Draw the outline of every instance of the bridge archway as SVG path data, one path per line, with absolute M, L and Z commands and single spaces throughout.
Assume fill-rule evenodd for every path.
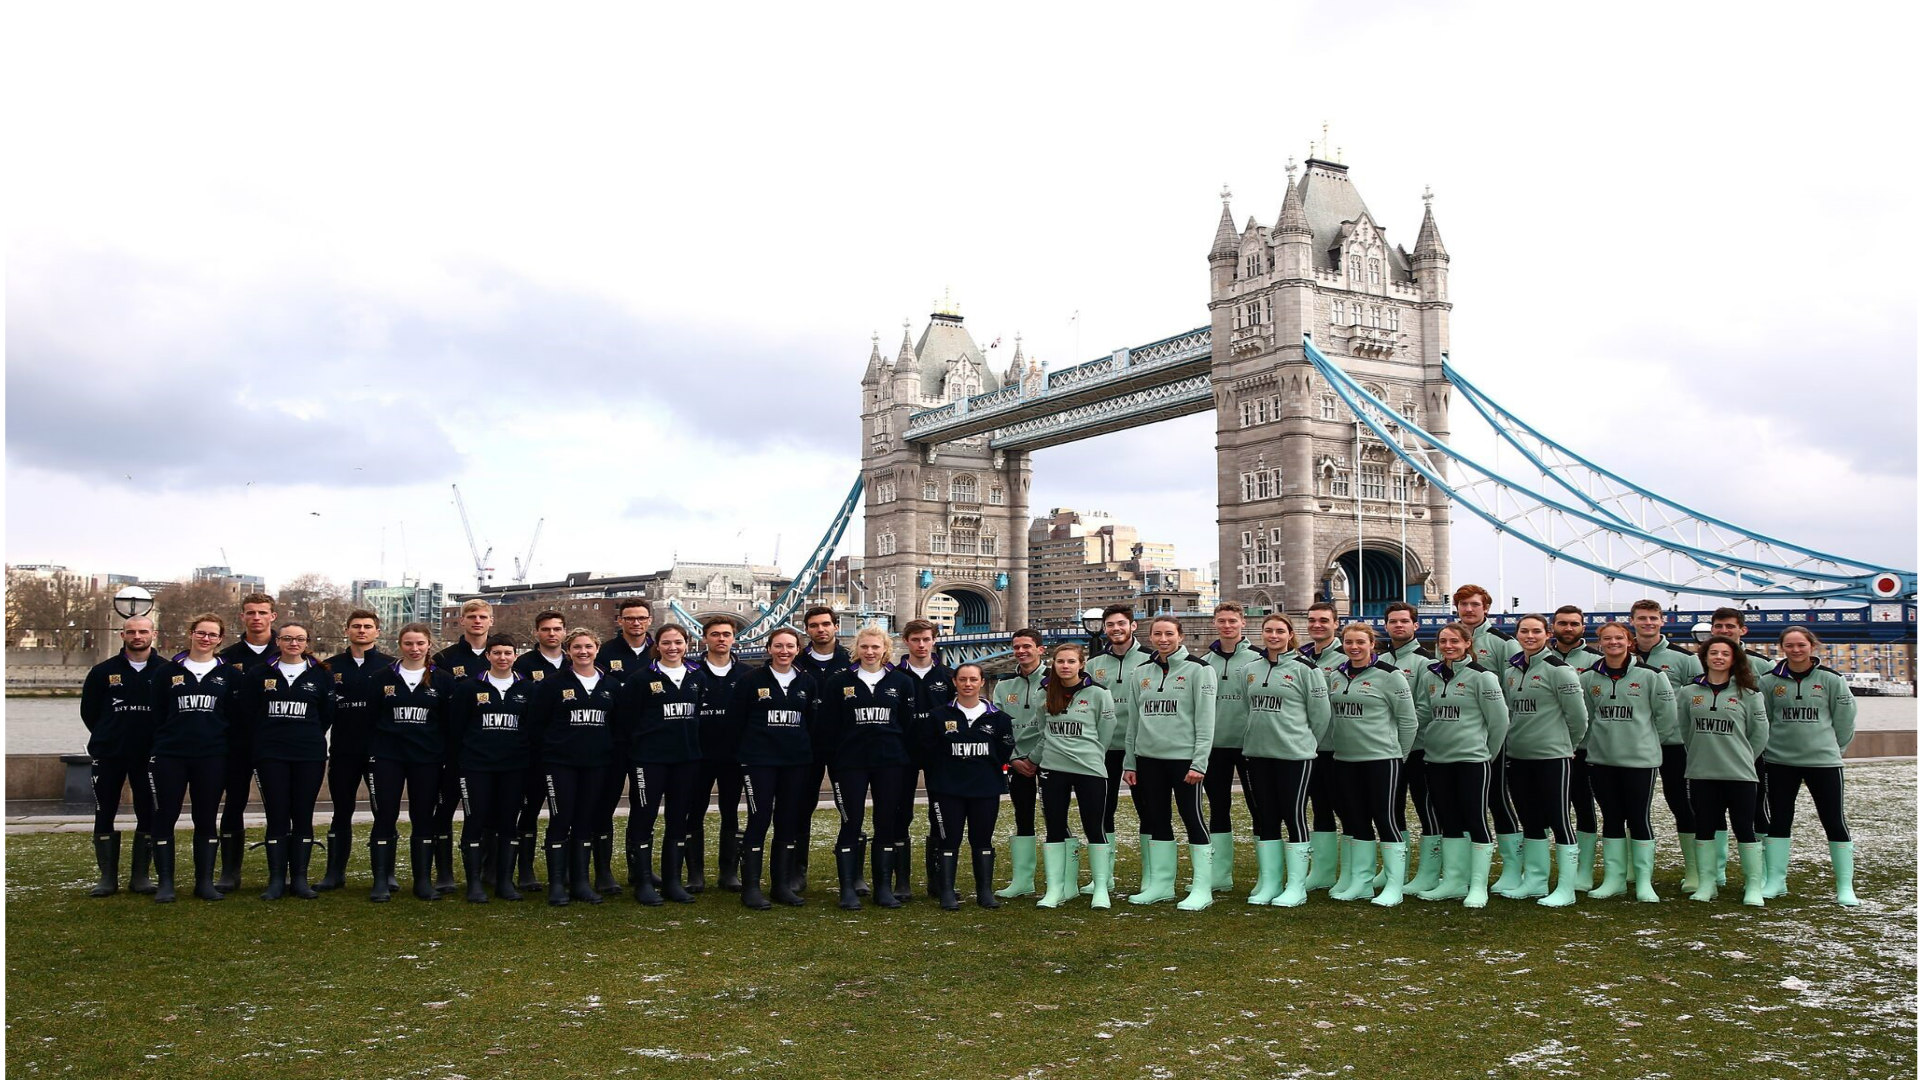
M 928 590 L 927 600 L 931 600 L 936 596 L 948 596 L 955 604 L 951 634 L 961 634 L 987 631 L 1003 626 L 1005 616 L 1002 598 L 994 591 L 973 583 L 936 581 Z M 923 602 L 923 610 L 928 606 Z
M 1403 600 L 1417 604 L 1422 603 L 1426 573 L 1415 551 L 1407 549 L 1403 567 L 1401 550 L 1397 545 L 1359 548 L 1348 546 L 1334 556 L 1322 574 L 1321 595 L 1332 596 L 1334 582 L 1344 575 L 1345 593 L 1354 610 L 1364 617 L 1379 618 L 1388 604 Z M 1364 597 L 1354 598 L 1356 581 L 1364 591 Z

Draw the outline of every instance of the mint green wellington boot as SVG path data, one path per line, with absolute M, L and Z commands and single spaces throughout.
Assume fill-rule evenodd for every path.
M 1500 894 L 1513 899 L 1532 899 L 1544 897 L 1548 892 L 1553 846 L 1549 839 L 1523 839 L 1520 852 L 1520 859 L 1522 870 L 1521 879 L 1515 888 Z
M 1336 889 L 1329 894 L 1332 899 L 1348 901 L 1373 898 L 1373 878 L 1375 865 L 1381 845 L 1377 840 L 1355 840 L 1348 840 L 1347 854 L 1353 865 L 1353 873 L 1344 889 Z
M 1773 899 L 1787 894 L 1787 874 L 1789 866 L 1792 841 L 1790 836 L 1769 836 L 1763 843 L 1765 870 L 1765 883 L 1762 894 L 1765 899 Z
M 1578 896 L 1577 883 L 1580 849 L 1577 844 L 1557 845 L 1558 882 L 1554 890 L 1536 902 L 1543 906 L 1554 907 L 1570 906 Z
M 1067 862 L 1069 869 L 1069 885 L 1070 895 L 1090 895 L 1094 889 L 1090 877 L 1084 885 L 1081 884 L 1083 862 L 1082 857 L 1088 848 L 1078 836 L 1069 835 L 1066 841 L 1067 847 Z
M 1069 877 L 1068 844 L 1064 843 L 1048 843 L 1041 845 L 1046 883 L 1046 893 L 1036 906 L 1044 908 L 1058 908 L 1070 894 L 1072 883 Z
M 1641 902 L 1657 903 L 1661 900 L 1652 886 L 1655 842 L 1651 840 L 1644 841 L 1635 840 L 1631 842 L 1631 855 L 1633 874 L 1635 885 L 1635 899 Z M 1711 873 L 1710 867 L 1708 871 L 1709 877 Z
M 1522 875 L 1520 852 L 1523 834 L 1519 833 L 1496 834 L 1495 839 L 1501 866 L 1499 877 L 1490 885 L 1490 891 L 1507 897 L 1519 885 Z
M 1463 902 L 1467 908 L 1485 908 L 1489 895 L 1488 879 L 1495 848 L 1493 844 L 1471 844 L 1466 896 Z
M 1719 842 L 1714 839 L 1701 841 L 1691 837 L 1682 837 L 1682 843 L 1694 845 L 1697 886 L 1689 897 L 1697 901 L 1710 902 L 1716 897 L 1718 889 L 1718 876 L 1715 872 L 1714 848 Z
M 1033 895 L 1036 891 L 1035 880 L 1037 836 L 1017 836 L 1011 837 L 1010 846 L 1012 868 L 1010 884 L 1005 888 L 995 891 L 994 896 L 1004 899 Z
M 1246 901 L 1250 905 L 1268 905 L 1281 891 L 1282 857 L 1282 842 L 1275 841 L 1256 841 L 1255 846 L 1257 868 L 1257 879 L 1255 888 Z
M 1405 838 L 1397 844 L 1381 843 L 1381 867 L 1374 875 L 1372 881 L 1373 890 L 1377 894 L 1386 886 L 1388 873 L 1386 855 L 1390 847 L 1398 847 L 1402 853 L 1399 862 L 1401 869 L 1401 877 L 1400 884 L 1403 890 L 1405 885 L 1405 868 L 1411 856 L 1411 838 Z
M 1744 886 L 1742 902 L 1746 906 L 1763 907 L 1764 903 L 1765 863 L 1763 846 L 1759 843 L 1743 844 L 1738 845 L 1739 860 Z
M 1723 886 L 1727 884 L 1726 872 L 1729 862 L 1729 830 L 1719 830 L 1714 834 L 1716 877 L 1716 885 Z
M 1442 866 L 1442 875 L 1439 883 L 1432 888 L 1415 894 L 1422 900 L 1441 901 L 1461 899 L 1467 895 L 1472 846 L 1469 838 L 1443 838 L 1440 859 Z
M 1178 843 L 1174 841 L 1147 840 L 1149 869 L 1144 872 L 1141 891 L 1128 898 L 1129 902 L 1136 904 L 1151 904 L 1173 899 L 1175 895 L 1175 881 L 1178 859 Z
M 1189 848 L 1193 874 L 1192 882 L 1188 896 L 1177 904 L 1178 909 L 1189 911 L 1199 911 L 1211 906 L 1214 875 L 1213 867 L 1214 851 L 1211 844 L 1191 844 Z
M 1111 894 L 1115 848 L 1110 840 L 1104 843 L 1086 845 L 1091 861 L 1092 882 L 1091 907 L 1095 909 L 1108 909 L 1111 905 Z
M 1304 904 L 1307 894 L 1305 883 L 1308 875 L 1311 852 L 1310 842 L 1287 843 L 1283 850 L 1285 888 L 1271 900 L 1271 906 L 1296 907 Z
M 1683 858 L 1683 879 L 1681 887 L 1683 892 L 1693 892 L 1699 888 L 1700 864 L 1700 855 L 1693 842 L 1691 835 L 1682 836 L 1681 850 Z
M 1602 845 L 1604 864 L 1604 879 L 1602 884 L 1591 890 L 1590 896 L 1595 899 L 1604 899 L 1622 895 L 1626 890 L 1629 865 L 1628 842 L 1626 838 L 1604 838 Z
M 1442 873 L 1442 839 L 1439 835 L 1423 836 L 1420 843 L 1418 868 L 1415 878 L 1406 886 L 1406 890 L 1416 895 L 1435 888 L 1440 884 Z
M 1309 871 L 1303 886 L 1308 891 L 1333 888 L 1339 880 L 1338 861 L 1342 844 L 1340 834 L 1332 832 L 1312 832 L 1309 839 L 1311 856 Z
M 1595 864 L 1595 853 L 1598 841 L 1598 834 L 1587 832 L 1576 832 L 1576 844 L 1579 854 L 1579 863 L 1575 873 L 1574 888 L 1576 892 L 1590 892 L 1594 886 Z
M 1854 845 L 1852 841 L 1829 842 L 1830 856 L 1833 868 L 1836 902 L 1843 907 L 1857 906 L 1859 901 L 1853 889 L 1854 869 Z
M 1212 870 L 1211 890 L 1215 892 L 1226 892 L 1233 888 L 1234 836 L 1231 832 L 1209 834 L 1209 844 L 1212 856 L 1211 860 Z
M 1404 843 L 1385 843 L 1380 846 L 1384 868 L 1384 885 L 1371 902 L 1376 905 L 1384 907 L 1396 906 L 1402 902 L 1406 878 L 1406 865 L 1408 846 Z

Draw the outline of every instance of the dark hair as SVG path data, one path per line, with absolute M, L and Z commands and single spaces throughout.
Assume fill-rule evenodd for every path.
M 1050 674 L 1047 683 L 1045 710 L 1048 715 L 1056 715 L 1064 713 L 1070 705 L 1079 685 L 1067 686 L 1064 681 Z M 1087 651 L 1083 645 L 1073 642 L 1066 642 L 1055 647 L 1053 654 L 1055 661 L 1064 650 L 1073 650 L 1079 655 L 1083 668 L 1083 677 Z
M 271 610 L 277 610 L 275 600 L 271 595 L 259 592 L 244 595 L 240 600 L 240 605 L 243 609 L 250 604 L 264 604 Z
M 380 624 L 379 616 L 373 611 L 362 608 L 357 608 L 350 611 L 345 621 L 349 624 L 357 620 L 365 619 L 373 622 L 377 628 Z
M 1384 609 L 1382 615 L 1383 619 L 1387 616 L 1399 611 L 1405 611 L 1411 614 L 1418 622 L 1418 608 L 1413 604 L 1403 601 L 1399 601 L 1388 604 Z
M 1117 603 L 1106 606 L 1102 613 L 1102 621 L 1116 614 L 1124 615 L 1131 622 L 1136 621 L 1133 607 L 1129 604 Z
M 1799 633 L 1805 636 L 1812 647 L 1817 648 L 1822 645 L 1822 641 L 1812 628 L 1803 624 L 1793 624 L 1782 630 L 1779 637 L 1783 642 L 1785 636 L 1789 633 Z
M 276 637 L 289 628 L 299 628 L 307 633 L 308 639 L 302 650 L 303 654 L 311 658 L 314 642 L 312 638 L 313 632 L 311 628 L 307 623 L 296 620 L 290 620 L 279 623 L 274 632 Z
M 832 608 L 824 605 L 817 605 L 806 608 L 802 616 L 801 624 L 803 627 L 816 616 L 825 615 L 837 621 L 837 616 Z
M 1715 609 L 1711 614 L 1710 621 L 1715 622 L 1729 619 L 1744 627 L 1746 623 L 1744 611 L 1738 608 L 1724 606 Z
M 915 634 L 925 632 L 937 635 L 937 628 L 931 621 L 923 619 L 914 619 L 907 622 L 902 629 L 901 635 L 903 640 Z
M 770 646 L 773 639 L 783 635 L 793 637 L 797 649 L 802 646 L 802 633 L 790 626 L 781 626 L 774 629 L 767 637 L 767 641 Z
M 1457 634 L 1467 645 L 1467 653 L 1468 659 L 1473 659 L 1473 651 L 1472 647 L 1474 636 L 1471 630 L 1459 622 L 1455 621 L 1445 624 L 1436 630 L 1434 639 L 1436 654 L 1438 653 L 1438 643 L 1439 635 L 1449 633 Z
M 1025 638 L 1032 640 L 1037 645 L 1044 645 L 1043 637 L 1040 631 L 1030 627 L 1017 630 L 1010 636 L 1014 639 Z
M 1153 618 L 1150 623 L 1150 627 L 1163 623 L 1171 623 L 1184 638 L 1184 629 L 1181 625 L 1180 620 L 1176 616 L 1169 614 L 1161 614 Z
M 1560 606 L 1554 612 L 1555 617 L 1566 614 L 1572 614 L 1580 616 L 1584 622 L 1585 612 L 1576 605 L 1568 604 Z
M 1337 619 L 1338 610 L 1336 606 L 1330 602 L 1326 601 L 1316 601 L 1308 606 L 1306 610 L 1309 614 L 1315 611 L 1323 610 L 1333 613 Z
M 655 660 L 660 659 L 659 643 L 664 635 L 670 634 L 677 634 L 682 638 L 683 644 L 690 648 L 692 639 L 685 628 L 676 622 L 668 621 L 653 629 L 651 652 Z
M 1664 610 L 1657 601 L 1650 599 L 1641 599 L 1634 602 L 1630 608 L 1630 614 L 1645 610 L 1650 610 L 1664 614 Z
M 517 643 L 511 634 L 503 633 L 489 634 L 485 642 L 485 649 L 489 650 L 494 647 L 503 646 L 517 650 Z
M 1731 681 L 1744 691 L 1753 692 L 1758 691 L 1758 682 L 1746 659 L 1745 649 L 1738 640 L 1724 635 L 1714 634 L 1700 645 L 1698 654 L 1703 674 L 1706 670 L 1705 663 L 1707 652 L 1714 644 L 1724 644 L 1730 646 L 1732 651 L 1732 662 L 1730 672 Z
M 968 668 L 973 668 L 979 673 L 983 683 L 983 689 L 984 691 L 985 675 L 983 666 L 977 662 L 969 661 L 961 664 L 953 669 L 955 677 L 962 671 Z
M 643 597 L 634 596 L 623 598 L 617 603 L 616 614 L 638 607 L 646 610 L 649 615 L 653 614 L 651 603 Z
M 397 645 L 408 633 L 419 633 L 426 637 L 431 647 L 434 638 L 433 629 L 423 622 L 411 622 L 401 627 L 395 639 Z
M 541 612 L 535 616 L 533 623 L 534 627 L 538 628 L 543 623 L 551 619 L 557 619 L 563 622 L 563 630 L 566 619 L 565 614 L 555 611 L 549 610 Z
M 1526 614 L 1519 617 L 1516 621 L 1515 625 L 1517 630 L 1519 623 L 1531 620 L 1537 621 L 1542 624 L 1543 630 L 1551 631 L 1551 624 L 1545 615 L 1537 614 Z

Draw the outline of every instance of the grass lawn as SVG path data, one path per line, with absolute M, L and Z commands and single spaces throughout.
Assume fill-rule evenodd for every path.
M 367 903 L 365 848 L 356 851 L 348 891 L 270 904 L 255 899 L 264 870 L 255 852 L 246 891 L 214 906 L 183 896 L 170 907 L 128 894 L 91 901 L 91 851 L 85 834 L 6 837 L 6 1065 L 12 1076 L 297 1077 L 845 1076 L 1672 1077 L 1912 1077 L 1915 1067 L 1915 765 L 1898 762 L 1849 769 L 1850 817 L 1859 842 L 1859 909 L 1832 905 L 1825 847 L 1805 796 L 1790 895 L 1755 912 L 1728 895 L 1709 906 L 1680 897 L 1678 847 L 1664 834 L 1656 883 L 1666 902 L 1588 901 L 1557 911 L 1498 898 L 1483 912 L 1411 900 L 1393 911 L 1313 897 L 1303 909 L 1249 908 L 1253 850 L 1241 844 L 1235 893 L 1192 915 L 1165 906 L 1039 911 L 1030 900 L 948 914 L 922 899 L 898 911 L 841 912 L 832 904 L 823 850 L 805 909 L 746 912 L 732 894 L 710 892 L 693 905 L 643 909 L 624 895 L 598 907 L 492 903 Z M 1122 881 L 1138 876 L 1131 842 L 1123 844 Z

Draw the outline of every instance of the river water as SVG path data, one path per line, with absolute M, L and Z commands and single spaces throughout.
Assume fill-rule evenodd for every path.
M 82 753 L 86 745 L 87 733 L 79 718 L 79 698 L 10 697 L 5 699 L 3 716 L 5 753 L 13 754 Z M 1913 698 L 1870 697 L 1859 699 L 1860 711 L 1858 726 L 1859 730 L 1913 729 L 1920 725 L 1920 703 Z

